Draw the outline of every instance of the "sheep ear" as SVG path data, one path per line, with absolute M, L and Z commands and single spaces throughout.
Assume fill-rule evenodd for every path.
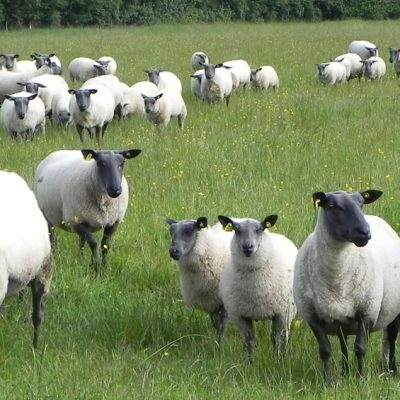
M 89 149 L 82 149 L 81 151 L 85 160 L 89 161 L 93 158 L 94 159 L 96 159 L 97 155 L 97 152 L 93 150 Z
M 324 207 L 326 203 L 326 194 L 323 192 L 316 192 L 312 194 L 313 200 L 314 209 L 315 208 L 319 207 L 317 206 Z
M 36 93 L 34 94 L 30 95 L 32 96 L 27 97 L 28 101 L 30 101 L 36 98 L 38 94 Z
M 55 55 L 55 53 L 51 53 L 50 52 L 49 57 L 54 57 Z
M 195 225 L 197 229 L 203 229 L 207 227 L 208 226 L 208 222 L 206 217 L 199 217 L 196 222 Z
M 228 217 L 220 215 L 219 214 L 218 219 L 219 221 L 223 227 L 225 231 L 229 232 L 230 231 L 234 230 L 234 224 L 232 220 Z
M 360 193 L 364 200 L 364 204 L 369 204 L 377 200 L 383 193 L 382 191 L 374 190 L 366 190 L 368 191 L 360 192 Z
M 147 96 L 146 95 L 141 93 L 142 98 L 145 99 L 149 97 Z
M 154 97 L 156 101 L 157 100 L 160 99 L 163 95 L 165 93 L 160 93 Z
M 14 59 L 19 58 L 20 55 L 18 54 L 14 54 Z
M 176 223 L 177 223 L 177 221 L 172 219 L 166 218 L 165 221 L 167 224 L 171 226 L 172 225 Z
M 259 67 L 258 69 L 257 67 L 255 71 L 258 72 L 262 70 L 262 67 Z
M 75 89 L 68 89 L 68 93 L 74 95 L 76 91 Z
M 130 149 L 132 150 L 120 151 L 117 153 L 121 154 L 125 159 L 129 159 L 134 158 L 140 154 L 142 150 L 140 149 Z
M 14 99 L 11 95 L 7 94 L 6 93 L 5 98 L 9 100 L 14 101 Z
M 271 216 L 267 216 L 262 222 L 261 220 L 261 224 L 264 230 L 267 228 L 270 228 L 274 226 L 275 225 L 278 218 L 278 216 L 276 215 L 269 215 Z
M 89 89 L 90 94 L 93 94 L 97 93 L 97 89 Z
M 224 67 L 223 63 L 219 63 L 215 65 L 215 68 L 219 68 Z
M 27 84 L 22 82 L 17 82 L 16 81 L 17 85 L 21 86 L 25 86 Z

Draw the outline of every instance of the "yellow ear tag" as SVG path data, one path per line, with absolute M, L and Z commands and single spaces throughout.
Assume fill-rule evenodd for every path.
M 370 196 L 370 194 L 366 192 L 367 193 L 363 193 L 363 197 L 364 199 L 368 199 Z
M 224 229 L 226 232 L 230 232 L 233 231 L 233 227 L 232 223 L 228 223 L 224 228 Z
M 208 226 L 202 222 L 201 221 L 199 225 L 201 229 L 205 228 Z
M 92 158 L 92 154 L 90 153 L 88 153 L 85 159 L 86 161 L 90 161 Z
M 126 157 L 130 157 L 131 155 L 130 151 L 129 153 L 128 151 L 126 154 Z
M 272 225 L 270 224 L 272 223 L 268 222 L 266 224 L 266 229 L 270 229 Z
M 316 209 L 319 205 L 321 201 L 320 199 L 316 199 L 314 203 L 314 208 Z

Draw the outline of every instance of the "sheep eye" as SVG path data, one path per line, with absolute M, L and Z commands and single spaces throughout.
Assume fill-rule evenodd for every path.
M 336 207 L 335 203 L 331 202 L 329 203 L 328 204 L 328 208 L 333 209 L 337 208 Z

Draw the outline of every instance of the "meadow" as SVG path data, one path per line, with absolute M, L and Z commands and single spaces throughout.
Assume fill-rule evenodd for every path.
M 111 55 L 118 61 L 118 78 L 130 85 L 145 78 L 144 69 L 161 67 L 173 71 L 181 78 L 188 114 L 184 132 L 179 131 L 174 120 L 161 135 L 147 121 L 136 118 L 111 123 L 101 144 L 86 139 L 82 145 L 74 128 L 65 131 L 48 122 L 46 133 L 25 144 L 12 141 L 0 127 L 0 168 L 18 172 L 32 187 L 35 168 L 46 155 L 58 149 L 142 149 L 141 156 L 126 162 L 125 172 L 130 188 L 130 203 L 126 217 L 115 236 L 107 267 L 101 276 L 94 276 L 89 266 L 90 252 L 79 253 L 77 236 L 58 231 L 58 247 L 54 253 L 54 272 L 51 290 L 45 300 L 45 318 L 37 351 L 31 348 L 30 296 L 27 290 L 22 299 L 7 299 L 0 320 L 0 399 L 244 399 L 394 399 L 400 396 L 399 377 L 390 377 L 380 370 L 380 332 L 371 336 L 367 358 L 368 374 L 362 381 L 356 378 L 353 354 L 350 378 L 341 378 L 338 340 L 332 337 L 335 385 L 328 389 L 323 384 L 317 344 L 308 326 L 299 320 L 293 327 L 287 357 L 280 361 L 274 355 L 269 337 L 270 322 L 257 322 L 256 329 L 258 343 L 255 366 L 248 366 L 241 336 L 232 327 L 228 329 L 222 348 L 217 347 L 216 337 L 207 315 L 186 307 L 180 296 L 178 270 L 168 255 L 169 235 L 165 218 L 184 219 L 205 216 L 214 224 L 219 214 L 260 219 L 270 214 L 278 214 L 277 231 L 288 236 L 299 246 L 313 229 L 316 218 L 310 195 L 316 191 L 380 189 L 385 193 L 380 200 L 364 208 L 366 212 L 384 217 L 396 230 L 400 232 L 400 170 L 397 165 L 400 140 L 399 84 L 388 61 L 388 47 L 399 47 L 399 21 L 346 21 L 342 22 L 270 24 L 207 24 L 141 27 L 62 29 L 0 32 L 2 53 L 16 52 L 25 60 L 33 52 L 56 53 L 63 63 L 66 80 L 68 63 L 77 56 L 97 57 Z M 229 104 L 206 105 L 190 94 L 190 55 L 197 50 L 205 51 L 213 63 L 243 57 L 253 66 L 272 65 L 277 70 L 281 85 L 279 92 L 235 92 Z M 355 39 L 370 40 L 376 44 L 387 64 L 387 74 L 383 82 L 353 81 L 339 87 L 324 87 L 316 81 L 316 63 L 325 62 L 347 51 L 348 44 Z

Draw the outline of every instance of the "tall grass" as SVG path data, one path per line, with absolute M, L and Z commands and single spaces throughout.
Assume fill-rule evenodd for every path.
M 356 378 L 354 368 L 348 379 L 340 377 L 339 346 L 333 338 L 333 360 L 337 385 L 330 389 L 323 385 L 316 341 L 305 324 L 300 322 L 293 329 L 289 353 L 283 361 L 275 359 L 269 338 L 270 323 L 257 322 L 256 364 L 252 367 L 247 365 L 242 340 L 236 331 L 229 328 L 222 349 L 217 348 L 215 335 L 207 315 L 187 308 L 181 300 L 177 269 L 168 256 L 169 236 L 164 218 L 195 218 L 205 215 L 212 224 L 218 214 L 261 219 L 272 212 L 279 215 L 277 229 L 300 245 L 313 228 L 315 217 L 310 194 L 315 191 L 380 189 L 385 192 L 381 200 L 366 207 L 367 212 L 381 215 L 399 231 L 399 174 L 398 161 L 400 114 L 398 107 L 399 84 L 389 64 L 384 82 L 353 81 L 340 87 L 323 87 L 315 81 L 315 63 L 324 62 L 346 51 L 351 40 L 363 37 L 380 46 L 382 56 L 388 61 L 387 47 L 396 45 L 400 33 L 397 21 L 375 22 L 347 21 L 330 23 L 181 25 L 134 28 L 41 30 L 1 32 L 2 52 L 17 52 L 25 59 L 33 52 L 55 52 L 63 62 L 65 77 L 69 61 L 74 57 L 112 55 L 118 62 L 120 79 L 130 85 L 146 78 L 143 69 L 161 67 L 173 71 L 182 79 L 188 111 L 186 129 L 180 133 L 174 120 L 161 135 L 145 120 L 131 119 L 111 124 L 101 145 L 87 140 L 82 146 L 74 129 L 64 131 L 48 122 L 45 134 L 28 143 L 14 143 L 3 132 L 0 136 L 0 168 L 16 171 L 32 184 L 35 167 L 49 152 L 63 148 L 144 149 L 139 157 L 126 163 L 126 174 L 131 191 L 129 208 L 124 222 L 115 236 L 107 268 L 101 277 L 93 277 L 89 268 L 90 252 L 79 253 L 77 237 L 58 231 L 59 244 L 54 256 L 54 275 L 51 291 L 46 299 L 45 319 L 38 351 L 31 350 L 30 296 L 26 292 L 23 301 L 7 299 L 1 319 L 0 340 L 0 399 L 208 399 L 217 396 L 222 399 L 273 399 L 306 398 L 313 399 L 398 398 L 400 393 L 399 378 L 389 378 L 379 370 L 380 333 L 371 336 L 368 355 L 368 377 L 361 381 Z M 277 93 L 236 92 L 229 106 L 204 104 L 192 97 L 190 91 L 190 55 L 197 50 L 204 50 L 214 62 L 244 57 L 252 66 L 274 65 L 280 77 L 282 89 Z

